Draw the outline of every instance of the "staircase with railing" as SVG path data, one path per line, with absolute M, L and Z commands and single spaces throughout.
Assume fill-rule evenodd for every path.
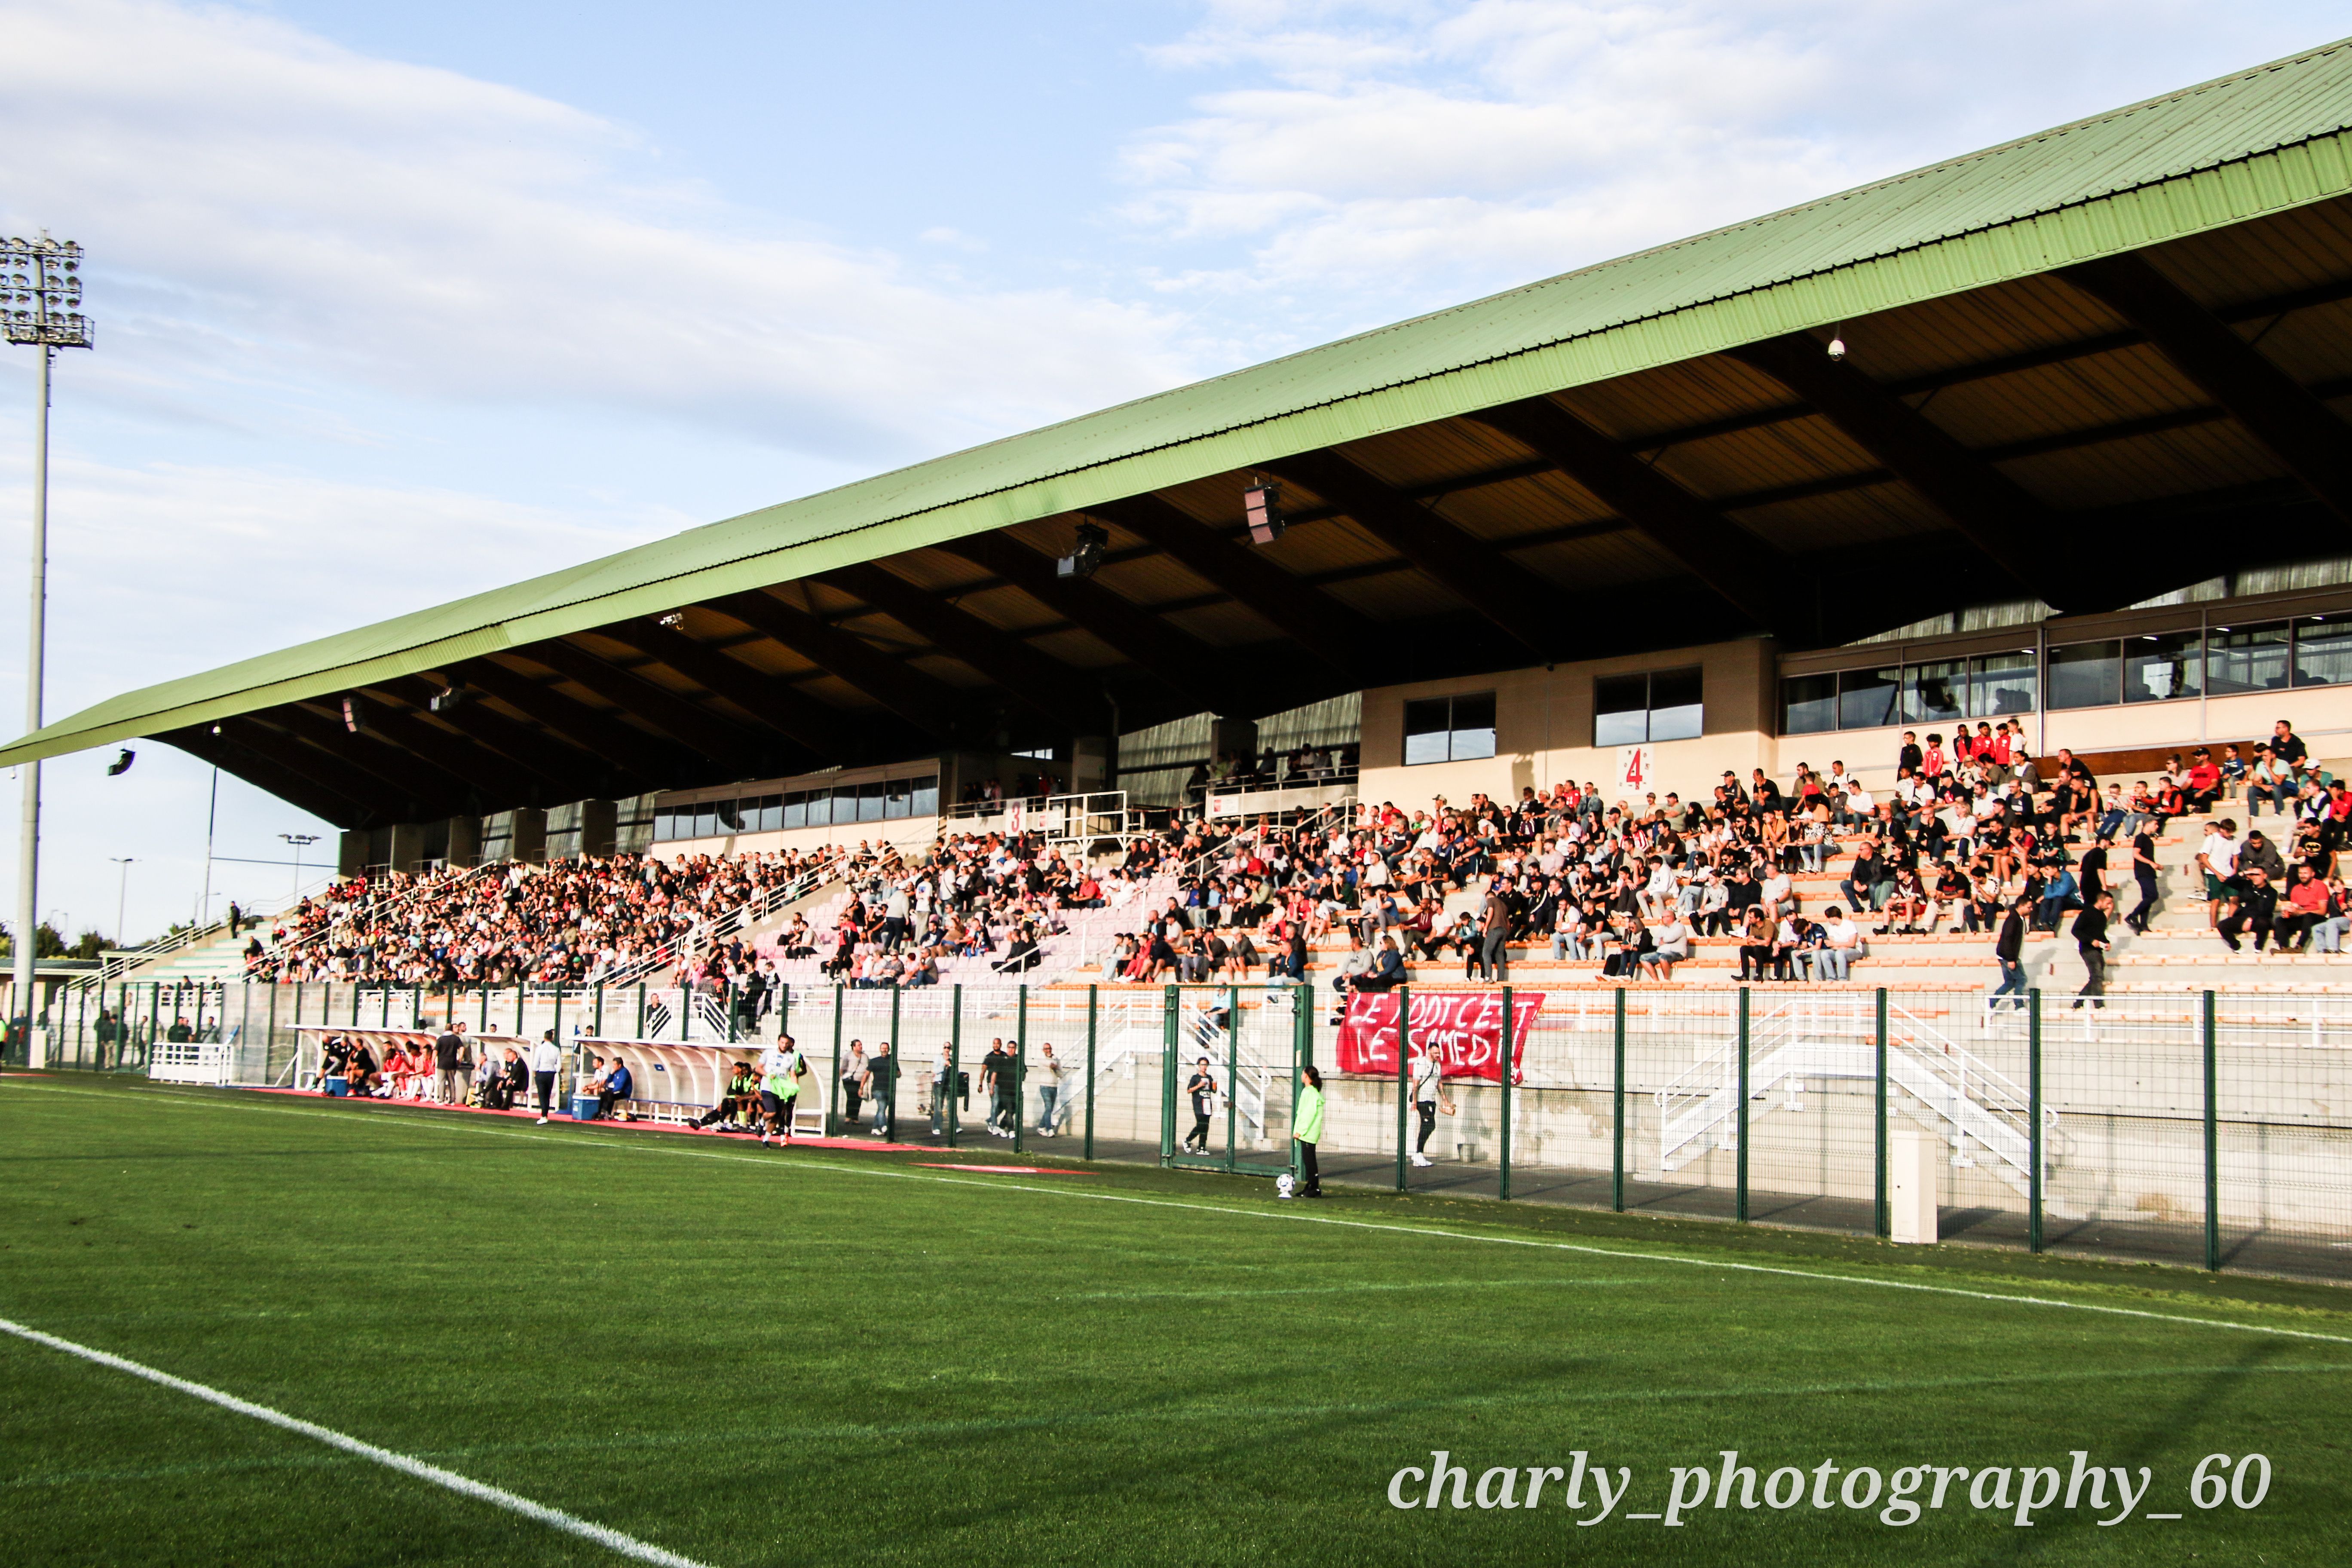
M 647 954 L 599 974 L 594 978 L 610 988 L 652 982 L 656 977 L 706 956 L 722 942 L 747 932 L 845 877 L 854 855 L 848 849 L 836 849 L 831 856 L 780 885 L 761 891 L 709 921 L 699 922 L 684 935 Z
M 2031 1100 L 2022 1087 L 1983 1058 L 1905 1009 L 1890 1008 L 1886 1081 L 1910 1113 L 1939 1134 L 1951 1148 L 1954 1165 L 1975 1165 L 1979 1151 L 1989 1157 L 1990 1173 L 2021 1194 L 2028 1189 L 2032 1171 Z M 1874 1021 L 1862 1005 L 1825 999 L 1790 1002 L 1751 1023 L 1748 1092 L 1751 1101 L 1767 1100 L 1785 1087 L 1791 1108 L 1800 1106 L 1806 1080 L 1875 1079 Z M 1714 1147 L 1738 1146 L 1738 1045 L 1735 1037 L 1655 1092 L 1660 1128 L 1659 1173 L 1672 1173 Z M 2056 1149 L 2057 1112 L 2044 1108 L 2044 1150 Z

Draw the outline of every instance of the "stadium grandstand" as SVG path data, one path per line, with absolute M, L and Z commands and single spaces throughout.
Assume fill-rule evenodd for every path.
M 176 745 L 341 826 L 340 904 L 355 879 L 451 879 L 487 864 L 740 856 L 780 867 L 845 851 L 908 853 L 961 827 L 1084 852 L 1202 814 L 1218 824 L 1356 800 L 1415 812 L 1575 785 L 1641 817 L 1669 794 L 1704 809 L 1721 782 L 1843 772 L 1885 802 L 1905 740 L 2006 721 L 2047 778 L 2063 747 L 2103 780 L 2157 787 L 2168 756 L 2235 742 L 2242 763 L 2284 717 L 2315 752 L 2352 746 L 2352 450 L 2339 410 L 2352 392 L 2352 174 L 2345 141 L 2352 50 L 2339 45 L 1780 213 L 432 609 L 119 697 L 7 747 L 6 763 L 142 737 Z M 625 941 L 555 964 L 572 978 L 645 957 Z M 314 937 L 318 910 L 264 930 Z

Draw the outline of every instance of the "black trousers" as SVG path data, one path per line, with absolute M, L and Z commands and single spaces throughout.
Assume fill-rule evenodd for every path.
M 1205 1152 L 1211 1131 L 1211 1120 L 1210 1115 L 1196 1113 L 1194 1126 L 1185 1141 L 1187 1146 Z
M 557 1074 L 553 1071 L 540 1071 L 533 1074 L 539 1114 L 543 1117 L 550 1114 L 551 1100 L 553 1093 Z
M 2153 872 L 2143 869 L 2136 872 L 2136 879 L 2139 892 L 2139 902 L 2126 921 L 2127 924 L 2141 931 L 2146 931 L 2154 907 L 2158 900 L 2158 883 Z
M 1301 1141 L 1298 1144 L 1303 1184 L 1301 1190 L 1307 1194 L 1320 1195 L 1318 1166 L 1316 1143 Z
M 2105 975 L 2106 952 L 2101 949 L 2084 947 L 2079 949 L 2088 974 L 2085 984 L 2078 994 L 2077 1006 L 2081 1005 L 2080 998 L 2103 998 Z M 2103 1005 L 2103 1002 L 2095 1001 L 2095 1005 Z
M 1434 1101 L 1424 1100 L 1415 1102 L 1419 1119 L 1419 1132 L 1415 1147 L 1416 1152 L 1425 1153 L 1426 1144 L 1434 1129 L 1436 1121 L 1437 1107 Z

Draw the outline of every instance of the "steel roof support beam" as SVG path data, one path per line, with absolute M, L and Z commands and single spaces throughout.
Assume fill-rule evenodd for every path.
M 1102 695 L 1071 668 L 1015 636 L 874 563 L 863 563 L 824 574 L 822 579 L 895 619 L 1004 689 L 1006 697 L 1060 724 L 1076 729 L 1101 722 L 1107 711 Z
M 367 706 L 364 735 L 442 771 L 487 801 L 500 803 L 486 809 L 500 809 L 535 800 L 543 789 L 542 781 L 531 771 L 466 737 L 429 725 L 415 715 L 378 700 Z M 340 721 L 330 717 L 324 721 L 340 726 Z
M 661 742 L 532 678 L 485 657 L 445 671 L 462 683 L 476 685 L 615 771 L 634 776 L 642 788 L 662 788 L 683 772 L 677 759 L 664 753 Z
M 1149 493 L 1087 509 L 1090 514 L 1106 518 L 1136 533 L 1257 615 L 1323 662 L 1342 672 L 1360 671 L 1378 656 L 1375 628 L 1370 621 L 1245 544 L 1225 538 L 1157 494 Z
M 786 646 L 938 739 L 951 739 L 958 731 L 958 719 L 970 700 L 952 687 L 910 668 L 854 635 L 761 591 L 753 590 L 708 601 L 705 606 L 728 616 Z
M 599 628 L 598 635 L 624 644 L 664 664 L 807 748 L 823 765 L 842 763 L 856 751 L 844 712 L 793 689 L 791 685 L 653 619 L 635 619 Z
M 1788 385 L 1882 464 L 1921 493 L 2015 582 L 2053 606 L 2063 608 L 2070 595 L 2060 573 L 2047 560 L 2065 548 L 2069 537 L 2060 530 L 2058 518 L 2030 493 L 1902 401 L 1898 395 L 1844 363 L 1829 358 L 1821 342 L 1802 332 L 1734 348 L 1725 353 Z
M 1477 412 L 1469 416 L 1510 437 L 1552 462 L 1613 511 L 1629 521 L 1759 628 L 1788 636 L 1801 625 L 1804 597 L 1794 593 L 1787 560 L 1781 553 L 1668 479 L 1545 395 Z
M 752 738 L 691 700 L 559 637 L 511 650 L 517 655 L 542 664 L 715 762 L 736 762 L 752 751 Z
M 176 731 L 159 732 L 154 738 L 189 753 L 342 829 L 369 826 L 373 815 L 368 807 L 226 738 L 210 734 L 210 724 L 201 724 Z
M 294 702 L 258 711 L 254 717 L 282 728 L 298 739 L 401 793 L 418 794 L 421 784 L 430 784 L 430 797 L 478 795 L 479 782 L 407 751 L 393 741 L 377 726 L 387 716 L 378 710 L 368 710 L 365 728 L 356 734 L 349 731 L 340 714 L 332 717 L 302 702 Z
M 562 801 L 635 792 L 637 782 L 621 775 L 613 763 L 577 745 L 552 731 L 509 717 L 477 700 L 436 715 L 440 723 L 462 734 L 469 742 L 523 768 L 552 787 L 547 798 Z M 409 703 L 408 711 L 421 727 L 425 722 L 419 710 L 425 710 L 446 683 L 423 677 L 408 677 L 387 682 L 376 689 Z M 583 778 L 593 780 L 598 786 L 583 795 L 578 790 Z M 463 687 L 466 677 L 461 669 L 453 669 L 448 677 Z
M 1560 640 L 1558 605 L 1546 597 L 1550 585 L 1492 545 L 1467 533 L 1336 452 L 1327 450 L 1282 458 L 1264 467 L 1286 480 L 1302 486 L 1339 509 L 1411 561 L 1419 571 L 1462 599 L 1472 609 L 1537 655 L 1549 655 Z
M 331 793 L 351 800 L 378 820 L 389 822 L 414 820 L 426 814 L 407 791 L 387 785 L 357 768 L 289 733 L 267 726 L 253 715 L 221 721 L 223 737 Z
M 1000 531 L 943 542 L 935 547 L 989 570 L 1098 638 L 1202 710 L 1223 713 L 1242 712 L 1246 705 L 1228 683 L 1221 653 L 1157 617 L 1151 611 L 1090 579 L 1059 578 L 1053 560 Z
M 2059 275 L 2137 327 L 2172 365 L 2232 416 L 2344 521 L 2352 522 L 2352 430 L 2322 402 L 2141 256 L 2126 254 L 2061 268 Z

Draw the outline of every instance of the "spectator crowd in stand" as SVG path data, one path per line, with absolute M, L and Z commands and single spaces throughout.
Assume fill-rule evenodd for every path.
M 1726 773 L 1704 800 L 1669 793 L 1611 800 L 1591 782 L 1406 810 L 1390 802 L 1244 827 L 1195 819 L 1129 841 L 1117 858 L 1093 862 L 1025 835 L 951 832 L 914 855 L 887 845 L 665 859 L 631 855 L 342 882 L 299 906 L 247 957 L 257 977 L 425 985 L 587 984 L 675 964 L 682 983 L 720 999 L 750 1027 L 772 1008 L 782 970 L 800 963 L 850 988 L 925 987 L 947 974 L 1025 978 L 1079 910 L 1138 909 L 1104 963 L 1105 977 L 1136 983 L 1305 980 L 1314 943 L 1346 941 L 1334 983 L 1347 990 L 1382 990 L 1403 981 L 1407 964 L 1460 961 L 1465 979 L 1502 980 L 1514 943 L 1622 979 L 1668 978 L 1703 937 L 1736 940 L 1741 980 L 1845 980 L 1871 935 L 1964 930 L 1995 942 L 2005 982 L 2021 983 L 2018 949 L 2026 931 L 2058 931 L 2070 914 L 2096 991 L 2111 918 L 2143 931 L 2158 896 L 2156 836 L 2242 789 L 2250 820 L 2269 805 L 2276 823 L 2268 835 L 2218 818 L 2197 855 L 2210 921 L 2225 941 L 2338 949 L 2349 920 L 2336 860 L 2352 822 L 2352 790 L 2322 773 L 2285 721 L 2252 756 L 2201 747 L 2126 790 L 2065 750 L 2038 767 L 2014 720 L 1944 734 L 1905 732 L 1891 789 L 1874 793 L 1836 760 L 1824 772 L 1800 762 L 1789 781 Z M 759 944 L 717 928 L 746 902 L 838 878 L 839 900 L 814 924 L 804 912 Z M 1349 752 L 1311 749 L 1246 772 L 1228 757 L 1212 784 L 1352 769 Z M 1834 892 L 1809 910 L 1792 881 L 1853 853 Z M 1173 892 L 1147 910 L 1139 896 L 1157 878 Z M 2137 886 L 2127 914 L 2114 895 Z

